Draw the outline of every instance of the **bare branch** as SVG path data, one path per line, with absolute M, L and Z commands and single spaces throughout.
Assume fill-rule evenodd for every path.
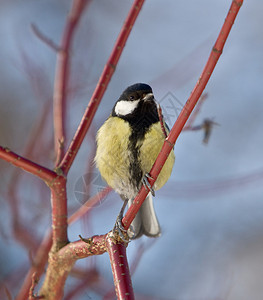
M 35 35 L 43 42 L 56 52 L 58 52 L 60 49 L 60 47 L 54 42 L 49 38 L 43 34 L 37 26 L 38 25 L 36 25 L 32 23 L 31 26 L 31 28 Z
M 109 255 L 111 264 L 112 271 L 113 275 L 116 295 L 118 299 L 131 299 L 129 300 L 135 299 L 134 296 L 131 279 L 126 253 L 126 244 L 118 242 L 112 237 L 112 233 L 109 233 L 106 238 L 107 251 Z
M 5 147 L 0 147 L 0 158 L 12 164 L 17 167 L 38 177 L 43 180 L 48 184 L 51 184 L 57 176 L 58 175 L 54 172 L 23 157 L 13 152 L 9 149 Z
M 174 146 L 174 145 L 184 126 L 194 108 L 206 85 L 211 76 L 214 69 L 219 58 L 222 53 L 224 45 L 231 29 L 235 19 L 243 2 L 242 0 L 234 0 L 232 3 L 227 16 L 214 46 L 211 52 L 207 62 L 200 77 L 197 82 L 190 96 L 177 119 L 167 138 L 164 143 L 162 148 L 150 172 L 149 182 L 152 187 L 161 171 L 164 164 Z M 143 185 L 141 189 L 122 220 L 125 229 L 128 229 L 130 225 L 141 206 L 149 191 Z

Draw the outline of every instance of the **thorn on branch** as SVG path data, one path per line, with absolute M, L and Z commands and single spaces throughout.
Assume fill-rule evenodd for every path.
M 64 144 L 65 139 L 63 135 L 59 140 L 58 138 L 58 144 L 59 144 L 56 162 L 55 163 L 56 166 L 58 166 L 64 154 L 64 150 L 65 142 Z
M 93 243 L 93 239 L 91 238 L 87 238 L 89 239 L 84 238 L 80 235 L 79 234 L 79 238 L 84 242 L 90 245 L 94 244 Z
M 32 23 L 31 26 L 31 28 L 34 34 L 43 42 L 52 49 L 56 52 L 59 52 L 61 50 L 59 46 L 53 41 L 42 33 L 36 25 Z
M 93 237 L 87 239 L 82 237 L 80 234 L 79 237 L 81 240 L 82 241 L 88 244 L 90 248 L 89 249 L 90 253 L 95 254 L 93 250 L 92 252 L 93 243 L 94 245 Z
M 62 151 L 64 148 L 64 137 L 62 137 L 62 138 L 58 140 L 59 146 L 59 147 Z
M 56 167 L 55 169 L 54 167 L 54 172 L 59 176 L 61 176 L 65 178 L 66 180 L 67 178 L 67 177 L 64 173 L 62 169 L 60 167 Z

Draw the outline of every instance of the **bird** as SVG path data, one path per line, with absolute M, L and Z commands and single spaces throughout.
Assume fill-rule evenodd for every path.
M 157 237 L 161 235 L 161 230 L 159 222 L 154 209 L 152 194 L 166 183 L 171 174 L 175 160 L 174 150 L 171 151 L 152 189 L 148 181 L 150 171 L 158 155 L 169 132 L 169 127 L 163 122 L 162 124 L 158 110 L 158 104 L 153 94 L 152 88 L 147 83 L 136 83 L 126 88 L 114 105 L 110 115 L 100 128 L 97 133 L 96 137 L 97 145 L 95 160 L 96 165 L 102 177 L 111 188 L 130 206 L 135 197 L 143 185 L 147 185 L 150 191 L 133 221 L 128 231 L 129 238 L 133 239 L 138 238 L 143 235 L 150 237 Z

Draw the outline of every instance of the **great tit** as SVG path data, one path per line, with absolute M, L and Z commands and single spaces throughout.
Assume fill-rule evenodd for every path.
M 166 125 L 162 126 L 159 117 L 157 107 L 157 103 L 154 97 L 152 89 L 149 85 L 142 83 L 138 83 L 128 87 L 121 95 L 115 104 L 109 117 L 97 132 L 97 149 L 95 159 L 96 165 L 100 172 L 102 177 L 107 183 L 111 187 L 119 194 L 124 201 L 128 201 L 128 205 L 130 205 L 145 181 L 161 149 L 166 137 L 164 129 L 168 135 L 169 130 Z M 155 212 L 150 191 L 147 197 L 141 207 L 132 223 L 132 228 L 129 229 L 129 235 L 133 238 L 139 238 L 142 234 L 152 237 L 156 237 L 160 235 L 161 231 Z M 171 151 L 166 162 L 153 187 L 154 191 L 160 189 L 167 181 L 171 174 L 175 159 L 174 151 Z

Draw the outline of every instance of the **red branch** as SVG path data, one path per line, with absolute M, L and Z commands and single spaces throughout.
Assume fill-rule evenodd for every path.
M 219 58 L 222 53 L 224 45 L 240 8 L 242 6 L 243 0 L 234 0 L 232 3 L 227 16 L 214 46 L 211 52 L 208 60 L 199 79 L 194 88 L 190 96 L 177 119 L 169 135 L 165 141 L 161 150 L 150 172 L 149 183 L 153 186 L 169 154 L 173 148 L 176 141 L 190 115 L 203 91 L 212 73 Z M 126 214 L 122 220 L 125 229 L 128 229 L 131 223 L 143 202 L 149 192 L 150 191 L 143 186 L 131 205 Z
M 131 279 L 126 253 L 126 246 L 122 243 L 117 242 L 114 238 L 113 239 L 110 232 L 106 238 L 107 251 L 109 255 L 110 259 L 114 282 L 115 287 L 116 295 L 118 299 L 128 299 L 130 300 L 135 299 L 134 296 Z
M 145 0 L 135 0 L 123 25 L 113 49 L 111 54 L 105 66 L 95 90 L 91 98 L 88 106 L 86 110 L 76 133 L 60 165 L 61 170 L 66 174 L 67 174 L 74 160 L 87 132 L 94 117 L 95 113 L 114 72 L 126 42 L 138 15 Z
M 69 244 L 64 247 L 59 251 L 59 255 L 65 262 L 69 259 L 80 259 L 95 255 L 100 255 L 106 252 L 107 251 L 105 239 L 106 235 L 96 235 L 84 241 L 84 239 L 69 243 Z
M 67 197 L 66 182 L 66 178 L 62 176 L 58 176 L 56 180 L 52 184 L 50 187 L 51 189 L 51 196 L 52 218 L 52 233 L 53 242 L 52 249 L 56 252 L 68 243 L 67 230 L 68 226 L 67 219 Z
M 53 42 L 53 41 L 43 34 L 35 24 L 31 24 L 32 31 L 34 32 L 34 33 L 38 38 L 52 49 L 56 51 L 57 53 L 60 49 L 60 47 Z
M 66 178 L 59 174 L 18 155 L 6 148 L 0 147 L 0 158 L 44 180 L 51 190 L 52 221 L 53 233 L 54 250 L 58 250 L 67 243 L 67 211 Z
M 67 20 L 62 38 L 61 44 L 58 51 L 57 57 L 57 61 L 55 79 L 53 100 L 54 102 L 53 116 L 54 122 L 54 140 L 55 152 L 57 156 L 56 163 L 56 167 L 59 163 L 64 154 L 64 143 L 66 139 L 65 121 L 67 102 L 67 91 L 68 85 L 70 62 L 70 51 L 74 33 L 77 26 L 80 20 L 82 14 L 88 2 L 87 0 L 74 0 L 69 14 Z
M 38 177 L 43 180 L 48 184 L 51 184 L 57 176 L 58 175 L 54 172 L 23 157 L 13 152 L 7 148 L 5 147 L 1 147 L 0 145 L 0 158 L 12 164 L 17 167 Z
M 85 242 L 81 240 L 67 244 L 66 246 L 62 248 L 56 253 L 51 252 L 49 255 L 49 265 L 43 285 L 39 292 L 40 296 L 44 296 L 44 299 L 55 300 L 62 299 L 63 295 L 63 288 L 68 275 L 77 259 L 85 258 L 89 256 L 102 254 L 106 252 L 105 235 L 99 236 L 94 236 Z

